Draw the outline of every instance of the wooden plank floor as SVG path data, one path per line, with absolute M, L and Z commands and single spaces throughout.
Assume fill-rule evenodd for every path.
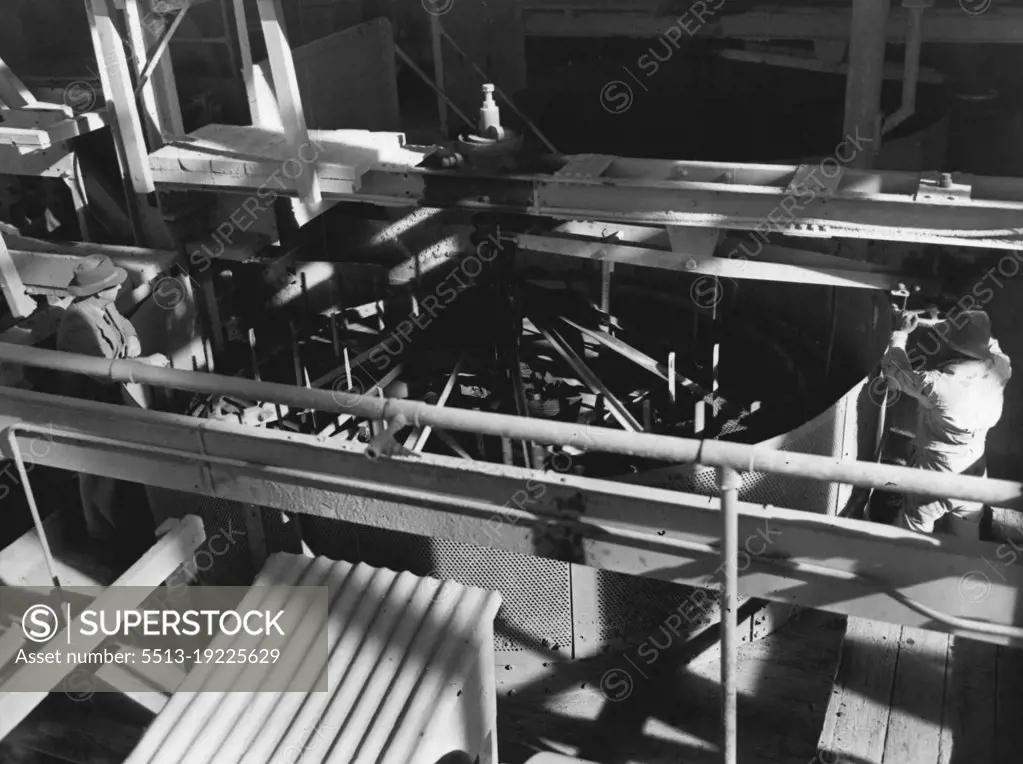
M 539 751 L 554 751 L 604 764 L 720 764 L 720 736 L 719 663 L 712 659 L 686 665 L 665 653 L 649 666 L 634 667 L 620 654 L 565 665 L 529 690 L 499 698 L 499 743 L 502 763 L 517 764 Z M 806 610 L 774 634 L 739 648 L 739 760 L 745 764 L 808 764 L 812 761 L 831 691 L 844 628 L 842 617 Z
M 575 674 L 555 673 L 532 692 L 501 699 L 499 710 L 500 762 L 520 764 L 538 750 L 563 750 L 600 762 L 659 764 L 717 764 L 720 722 L 717 661 L 705 660 L 686 666 L 673 665 L 666 653 L 643 680 L 637 673 L 631 697 L 618 703 L 608 702 L 601 693 L 601 679 L 611 667 L 623 666 L 620 655 L 568 664 Z M 840 617 L 808 611 L 773 635 L 742 647 L 739 668 L 741 755 L 744 764 L 772 763 L 807 764 L 811 759 L 828 700 L 843 631 Z M 0 744 L 0 761 L 4 764 L 121 764 L 141 737 L 153 716 L 121 696 L 100 693 L 81 703 L 55 692 Z
M 851 619 L 847 629 L 840 617 L 808 610 L 777 633 L 741 647 L 739 657 L 739 757 L 743 764 L 987 764 L 1019 761 L 1019 729 L 1023 714 L 1023 651 L 925 631 Z M 527 691 L 499 699 L 500 760 L 506 764 L 519 764 L 538 751 L 556 751 L 608 764 L 718 764 L 720 721 L 718 664 L 714 659 L 681 666 L 666 654 L 641 675 L 618 655 L 567 664 Z M 55 692 L 0 744 L 2 764 L 121 764 L 141 737 L 153 716 L 121 696 L 100 693 L 81 703 Z M 618 701 L 609 701 L 604 691 L 610 689 Z
M 934 632 L 849 618 L 838 672 L 819 744 L 818 758 L 831 764 L 991 764 L 1020 760 L 1018 730 L 1023 714 L 1023 651 Z

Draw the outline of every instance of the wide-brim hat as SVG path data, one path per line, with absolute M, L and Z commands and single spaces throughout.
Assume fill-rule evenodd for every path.
M 90 296 L 119 285 L 124 282 L 127 277 L 127 271 L 115 265 L 109 257 L 101 255 L 94 255 L 86 258 L 75 266 L 73 277 L 67 288 L 71 296 L 80 297 Z
M 984 311 L 963 311 L 954 318 L 950 317 L 943 322 L 942 333 L 949 345 L 956 349 L 964 350 L 969 354 L 981 353 L 987 349 L 992 338 L 991 322 L 988 314 Z

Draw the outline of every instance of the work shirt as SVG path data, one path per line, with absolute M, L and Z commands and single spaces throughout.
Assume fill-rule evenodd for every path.
M 983 359 L 959 359 L 944 363 L 932 370 L 915 370 L 903 346 L 905 340 L 895 340 L 882 361 L 882 369 L 890 384 L 915 398 L 918 403 L 917 429 L 913 444 L 915 453 L 914 461 L 935 462 L 954 472 L 963 472 L 983 458 L 987 433 L 999 420 L 1002 413 L 1004 388 L 1011 376 L 1011 363 L 993 338 L 988 345 L 989 358 Z
M 56 348 L 58 350 L 109 359 L 122 359 L 128 357 L 128 341 L 138 335 L 131 323 L 119 313 L 112 302 L 104 305 L 93 298 L 73 302 L 64 315 L 58 330 Z M 66 375 L 64 382 L 65 394 L 106 402 L 122 403 L 122 386 L 79 375 Z

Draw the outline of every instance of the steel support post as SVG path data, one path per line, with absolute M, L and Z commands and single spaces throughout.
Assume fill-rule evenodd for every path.
M 738 590 L 738 559 L 739 541 L 738 518 L 738 492 L 742 483 L 739 473 L 731 467 L 718 468 L 718 478 L 721 497 L 721 511 L 723 524 L 721 548 L 721 564 L 723 572 L 723 583 L 720 595 L 720 609 L 722 629 L 721 660 L 720 676 L 722 700 L 723 759 L 726 764 L 737 764 L 737 660 L 738 638 L 737 630 Z
M 853 168 L 865 169 L 872 166 L 880 143 L 881 111 L 881 89 L 883 82 L 886 42 L 885 31 L 889 12 L 890 0 L 853 0 L 849 48 L 849 67 L 847 77 L 843 139 L 854 135 L 869 136 L 871 141 L 855 154 L 850 163 Z

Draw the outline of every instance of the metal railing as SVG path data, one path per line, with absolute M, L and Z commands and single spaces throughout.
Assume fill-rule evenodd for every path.
M 757 471 L 937 497 L 949 497 L 1019 508 L 1023 503 L 1023 482 L 926 472 L 904 467 L 778 451 L 752 445 L 688 439 L 465 410 L 457 410 L 411 401 L 364 397 L 343 392 L 308 389 L 206 373 L 153 367 L 138 361 L 102 359 L 30 347 L 0 344 L 0 362 L 86 375 L 114 382 L 151 384 L 206 394 L 221 394 L 303 408 L 341 413 L 388 422 L 389 433 L 407 424 L 436 427 L 674 462 L 718 467 L 722 517 L 722 543 L 718 551 L 724 573 L 721 597 L 722 646 L 721 657 L 721 684 L 725 763 L 735 764 L 737 748 L 737 703 L 738 495 L 741 471 Z M 953 617 L 918 604 L 883 582 L 876 582 L 879 589 L 890 588 L 896 597 L 935 620 L 957 628 L 996 634 L 1023 641 L 1023 629 Z M 54 578 L 55 572 L 16 439 L 16 431 L 32 432 L 32 425 L 14 424 L 5 431 L 7 446 L 13 453 Z M 63 432 L 68 438 L 97 443 L 105 439 Z M 188 455 L 211 463 L 232 461 L 203 454 Z M 339 489 L 361 481 L 335 477 Z M 181 457 L 182 452 L 160 448 L 158 452 Z M 261 466 L 264 471 L 296 472 Z

